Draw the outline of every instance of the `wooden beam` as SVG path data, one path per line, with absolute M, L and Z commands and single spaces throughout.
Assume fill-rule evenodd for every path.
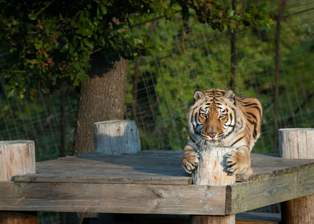
M 0 183 L 10 184 L 12 176 L 16 175 L 20 175 L 32 173 L 35 173 L 35 146 L 33 141 L 0 141 Z M 36 213 L 14 212 L 0 212 L 0 224 L 37 224 L 37 218 Z M 0 201 L 6 196 L 10 197 L 9 192 L 7 195 L 0 193 Z
M 301 165 L 297 167 L 275 172 L 271 174 L 260 175 L 244 183 L 237 183 L 231 187 L 231 196 L 226 206 L 230 203 L 230 210 L 226 212 L 232 214 L 250 210 L 281 202 L 293 199 L 314 193 L 314 167 L 312 163 L 307 165 Z
M 147 214 L 218 214 L 225 214 L 225 205 L 226 187 L 216 187 L 185 185 L 158 185 L 136 184 L 99 184 L 77 183 L 16 183 L 0 182 L 0 210 L 15 211 L 45 211 L 68 212 L 124 213 Z
M 281 158 L 262 155 L 253 155 L 253 169 L 255 173 L 247 182 L 238 183 L 228 186 L 215 186 L 211 187 L 191 185 L 190 178 L 180 173 L 179 160 L 179 152 L 143 152 L 136 155 L 110 156 L 102 157 L 98 154 L 87 160 L 74 157 L 68 157 L 56 160 L 37 163 L 37 174 L 31 174 L 13 177 L 13 182 L 0 182 L 0 210 L 13 211 L 53 211 L 84 212 L 88 206 L 88 212 L 117 212 L 139 214 L 171 214 L 204 215 L 221 215 L 238 213 L 280 202 L 293 199 L 314 193 L 314 160 L 285 160 Z

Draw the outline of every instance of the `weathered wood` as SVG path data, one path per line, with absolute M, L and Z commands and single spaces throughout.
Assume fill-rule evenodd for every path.
M 16 183 L 16 184 L 4 182 L 0 184 L 0 210 L 49 211 L 66 212 L 124 213 L 147 214 L 225 214 L 225 188 L 216 187 L 185 185 L 158 185 L 136 184 L 107 184 L 71 183 Z
M 35 173 L 35 147 L 33 141 L 0 141 L 0 183 L 9 183 L 12 176 L 16 175 L 20 175 L 32 173 Z M 37 223 L 36 213 L 14 212 L 0 212 L 0 224 L 33 224 Z M 5 196 L 8 192 L 0 193 L 0 201 Z
M 229 185 L 235 183 L 235 176 L 227 174 L 225 170 L 226 168 L 226 156 L 231 153 L 234 148 L 228 147 L 216 147 L 208 145 L 204 145 L 199 152 L 199 162 L 198 166 L 196 170 L 193 174 L 193 183 L 197 185 L 201 185 L 222 186 Z M 227 215 L 225 216 L 196 216 L 192 217 L 192 224 L 235 224 L 235 215 Z
M 10 188 L 0 185 L 0 209 L 21 211 L 25 210 L 32 211 L 40 210 L 45 211 L 61 211 L 65 208 L 72 212 L 84 212 L 89 200 L 92 205 L 87 211 L 94 212 L 114 212 L 113 209 L 122 206 L 125 213 L 142 213 L 149 214 L 150 203 L 156 203 L 154 197 L 145 196 L 147 203 L 138 204 L 138 198 L 144 197 L 138 193 L 149 194 L 147 189 L 162 189 L 167 192 L 173 192 L 174 196 L 165 196 L 162 201 L 152 213 L 207 215 L 213 215 L 234 214 L 304 196 L 314 192 L 314 160 L 288 160 L 277 157 L 256 154 L 252 154 L 252 164 L 254 173 L 248 182 L 237 183 L 229 186 L 222 186 L 210 187 L 191 185 L 192 179 L 186 175 L 180 165 L 181 152 L 165 151 L 144 151 L 137 154 L 114 156 L 103 155 L 98 153 L 83 155 L 84 158 L 68 157 L 37 163 L 37 173 L 13 177 L 14 182 Z M 111 190 L 120 200 L 111 199 L 108 201 L 104 192 L 110 196 Z M 217 210 L 212 210 L 212 200 L 216 201 Z M 167 212 L 167 204 L 172 204 L 173 208 Z M 130 190 L 123 185 L 134 186 L 134 190 Z M 97 207 L 101 203 L 111 203 L 108 207 L 104 205 Z M 221 193 L 218 197 L 217 188 Z M 174 206 L 174 200 L 179 203 Z M 186 196 L 186 191 L 190 192 Z
M 105 156 L 100 153 L 96 153 L 83 155 L 83 158 L 71 157 L 66 157 L 55 160 L 46 161 L 37 163 L 37 174 L 18 176 L 14 177 L 14 181 L 19 182 L 59 182 L 104 183 L 116 183 L 167 184 L 183 184 L 181 185 L 191 184 L 191 177 L 186 175 L 180 165 L 181 152 L 165 151 L 144 151 L 134 155 L 112 156 Z M 254 173 L 251 179 L 260 178 L 260 176 L 270 176 L 279 175 L 289 172 L 297 172 L 304 165 L 308 164 L 310 165 L 314 163 L 314 160 L 284 160 L 279 157 L 274 157 L 257 154 L 252 154 L 252 164 Z
M 134 121 L 128 120 L 111 120 L 107 121 L 98 122 L 94 123 L 95 141 L 96 148 L 96 152 L 100 152 L 104 154 L 111 155 L 120 155 L 126 153 L 136 153 L 140 151 L 141 145 L 140 147 L 139 133 L 136 125 Z
M 292 129 L 279 129 L 279 147 L 283 158 L 288 159 L 314 159 L 314 129 L 307 129 L 296 128 Z M 307 224 L 314 223 L 314 195 L 308 195 L 308 196 L 300 198 L 285 202 L 282 205 L 282 214 L 283 222 L 287 224 Z M 297 178 L 304 182 L 304 178 L 311 178 L 307 176 L 302 178 L 302 176 Z M 314 181 L 313 181 L 311 186 L 306 187 L 313 187 Z M 302 184 L 303 183 L 299 184 L 302 189 Z M 314 170 L 310 170 L 313 174 Z M 314 174 L 311 177 L 314 178 Z
M 280 129 L 279 132 L 279 149 L 281 153 L 282 158 L 287 159 L 314 159 L 314 148 L 313 150 L 314 142 L 314 128 L 292 128 L 288 129 Z
M 313 163 L 306 165 L 301 165 L 297 167 L 280 170 L 276 172 L 261 174 L 252 178 L 248 182 L 238 183 L 232 186 L 231 192 L 232 190 L 230 201 L 231 204 L 229 213 L 236 213 L 250 210 L 273 204 L 293 199 L 314 193 L 314 168 Z M 266 160 L 264 166 L 268 166 L 267 161 Z
M 33 141 L 0 141 L 0 181 L 10 181 L 12 176 L 33 173 L 35 173 L 35 149 Z

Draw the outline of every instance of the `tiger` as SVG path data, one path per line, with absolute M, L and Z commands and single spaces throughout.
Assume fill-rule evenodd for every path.
M 230 174 L 236 175 L 237 180 L 246 180 L 252 175 L 253 171 L 251 167 L 251 152 L 254 145 L 260 136 L 263 111 L 262 106 L 259 100 L 255 98 L 235 96 L 234 92 L 230 90 L 214 89 L 209 89 L 204 91 L 196 91 L 194 94 L 194 103 L 190 108 L 188 115 L 188 122 L 189 140 L 184 149 L 181 162 L 185 171 L 190 174 L 197 168 L 199 161 L 198 152 L 198 144 L 202 141 L 213 145 L 222 146 L 231 146 L 237 149 L 228 154 L 226 160 L 226 171 Z

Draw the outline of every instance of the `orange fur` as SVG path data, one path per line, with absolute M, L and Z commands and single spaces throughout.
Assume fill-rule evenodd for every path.
M 195 102 L 191 107 L 189 114 L 189 119 L 188 123 L 189 127 L 191 140 L 185 148 L 182 160 L 182 164 L 185 170 L 190 174 L 196 168 L 198 163 L 197 148 L 197 142 L 203 140 L 208 141 L 212 144 L 216 145 L 237 147 L 237 150 L 228 158 L 227 162 L 229 166 L 228 171 L 235 174 L 245 179 L 252 173 L 251 166 L 250 152 L 259 136 L 261 131 L 262 113 L 262 107 L 259 101 L 254 98 L 236 97 L 232 91 L 228 91 L 217 89 L 211 89 L 201 92 L 197 91 L 194 95 Z

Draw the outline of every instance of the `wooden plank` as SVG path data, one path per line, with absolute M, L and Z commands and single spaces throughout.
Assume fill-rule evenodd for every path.
M 31 173 L 35 173 L 35 145 L 33 141 L 21 140 L 16 140 L 14 141 L 0 141 L 0 182 L 9 183 L 13 175 L 21 175 Z M 23 223 L 32 224 L 37 224 L 37 216 L 36 212 L 29 213 L 23 212 L 6 212 L 0 211 L 0 223 L 5 224 L 25 224 Z
M 280 158 L 261 155 L 253 155 L 253 168 L 255 173 L 248 182 L 238 183 L 231 186 L 214 188 L 213 187 L 191 186 L 191 177 L 185 175 L 181 169 L 179 163 L 180 152 L 143 152 L 138 155 L 126 155 L 115 157 L 100 156 L 92 155 L 87 159 L 73 157 L 37 163 L 38 174 L 13 177 L 16 184 L 8 188 L 1 184 L 0 189 L 0 209 L 11 210 L 21 210 L 25 209 L 29 211 L 39 209 L 43 211 L 63 211 L 84 212 L 87 206 L 89 212 L 112 212 L 152 214 L 173 214 L 218 215 L 237 213 L 295 198 L 313 193 L 314 175 L 314 160 L 285 160 Z M 163 192 L 159 198 L 154 192 Z
M 100 154 L 91 154 L 85 155 L 85 159 L 73 157 L 68 157 L 61 159 L 37 163 L 37 174 L 15 177 L 13 181 L 20 182 L 66 182 L 109 183 L 128 183 L 167 184 L 191 184 L 191 177 L 186 175 L 180 165 L 181 152 L 159 151 L 147 152 L 142 152 L 137 155 L 109 156 L 104 156 Z M 253 154 L 253 166 L 254 174 L 252 178 L 267 174 L 272 175 L 275 173 L 283 173 L 293 169 L 298 169 L 297 167 L 305 164 L 314 163 L 314 160 L 284 160 L 278 157 L 273 157 Z
M 65 175 L 61 176 L 55 175 L 29 175 L 17 176 L 13 178 L 14 182 L 34 183 L 38 182 L 55 183 L 55 182 L 62 183 L 88 183 L 101 184 L 99 183 L 108 184 L 150 184 L 167 185 L 171 184 L 172 185 L 187 185 L 191 184 L 192 179 L 188 177 L 177 177 L 173 178 L 173 180 L 171 176 L 167 176 L 161 177 L 163 176 L 145 175 L 138 175 L 130 173 L 126 173 L 130 176 L 124 176 L 116 175 L 113 173 L 109 175 L 105 174 L 100 176 L 77 176 Z
M 0 185 L 0 210 L 6 210 L 17 211 L 21 210 L 28 211 L 36 211 L 77 212 L 121 213 L 156 214 L 225 214 L 225 201 L 226 189 L 223 187 L 216 187 L 185 185 L 170 185 L 124 184 L 98 184 L 76 183 L 14 183 L 2 182 Z
M 281 171 L 276 173 L 257 176 L 248 182 L 244 183 L 238 183 L 232 186 L 231 187 L 231 196 L 229 201 L 230 205 L 230 211 L 227 213 L 238 213 L 273 204 L 293 199 L 314 193 L 314 167 L 312 163 L 294 168 L 286 169 L 285 172 Z

